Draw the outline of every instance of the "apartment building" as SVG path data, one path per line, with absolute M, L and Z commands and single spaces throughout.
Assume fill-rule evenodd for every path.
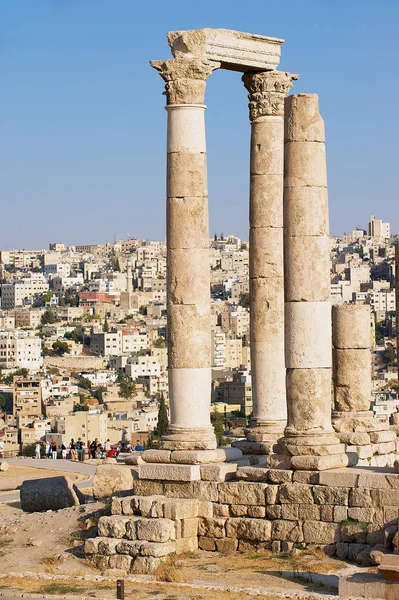
M 30 303 L 36 295 L 46 293 L 49 289 L 49 284 L 42 274 L 38 273 L 30 273 L 29 277 L 17 280 L 10 283 L 4 283 L 1 287 L 1 305 L 3 310 L 10 310 L 15 308 L 24 306 L 26 303 Z
M 9 331 L 0 331 L 0 368 L 5 369 L 22 368 L 26 368 L 32 371 L 37 371 L 43 366 L 42 349 L 42 342 L 40 338 L 32 336 L 27 332 L 19 330 L 13 330 Z
M 40 383 L 40 379 L 31 376 L 29 377 L 18 377 L 13 377 L 13 415 L 20 426 L 24 426 L 33 423 L 33 420 L 40 419 L 43 413 L 42 398 L 42 391 Z
M 95 354 L 102 356 L 119 355 L 122 351 L 122 330 L 116 330 L 111 332 L 100 332 L 92 331 L 90 338 L 90 350 Z

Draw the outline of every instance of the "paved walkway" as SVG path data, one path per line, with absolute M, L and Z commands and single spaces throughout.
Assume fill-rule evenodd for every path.
M 96 469 L 96 465 L 86 464 L 82 462 L 58 459 L 56 460 L 48 459 L 18 458 L 9 459 L 5 459 L 7 463 L 12 464 L 31 467 L 82 473 L 89 475 L 89 478 L 77 484 L 77 488 L 85 488 L 92 487 L 92 479 Z M 19 492 L 13 492 L 8 494 L 0 494 L 0 503 L 19 501 Z

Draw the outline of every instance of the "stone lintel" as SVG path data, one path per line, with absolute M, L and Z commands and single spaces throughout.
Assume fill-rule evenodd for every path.
M 221 68 L 242 72 L 261 70 L 275 70 L 280 62 L 281 47 L 285 40 L 261 35 L 241 32 L 233 30 L 223 29 L 206 28 L 194 30 L 169 32 L 167 37 L 174 57 L 198 58 L 204 61 L 220 62 Z

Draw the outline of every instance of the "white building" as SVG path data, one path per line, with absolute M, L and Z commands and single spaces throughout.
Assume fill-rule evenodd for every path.
M 390 223 L 385 223 L 381 220 L 375 219 L 374 215 L 370 216 L 369 229 L 369 236 L 374 237 L 385 239 L 390 239 Z
M 47 292 L 49 288 L 49 284 L 42 274 L 31 273 L 29 277 L 14 281 L 10 283 L 6 283 L 1 286 L 1 303 L 2 309 L 7 310 L 22 306 L 32 301 L 35 296 Z
M 69 277 L 71 270 L 71 265 L 68 263 L 59 263 L 55 264 L 46 264 L 43 269 L 46 277 Z
M 29 332 L 18 330 L 0 332 L 0 367 L 4 369 L 22 368 L 26 368 L 31 371 L 37 371 L 43 366 L 43 359 L 41 354 L 42 350 L 42 342 L 40 338 L 32 336 Z

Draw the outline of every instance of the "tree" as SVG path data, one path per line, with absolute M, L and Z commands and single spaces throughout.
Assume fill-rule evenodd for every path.
M 388 366 L 394 366 L 396 362 L 396 355 L 395 348 L 392 343 L 388 343 L 386 348 L 382 352 L 382 358 L 384 363 Z
M 4 377 L 3 382 L 3 383 L 7 385 L 11 385 L 13 381 L 13 377 L 18 376 L 23 377 L 27 377 L 29 372 L 28 369 L 24 368 L 20 368 Z
M 73 412 L 85 412 L 89 411 L 89 406 L 85 404 L 77 403 L 73 405 Z
M 160 337 L 154 341 L 153 346 L 156 348 L 165 348 L 166 346 L 166 341 L 164 338 Z
M 161 395 L 158 412 L 158 420 L 156 430 L 157 435 L 161 437 L 166 434 L 169 426 L 169 422 L 167 410 L 165 401 L 163 393 Z
M 375 325 L 375 337 L 376 341 L 379 341 L 383 339 L 384 338 L 385 330 L 385 329 L 382 322 L 377 321 Z
M 216 408 L 215 406 L 215 410 L 211 414 L 211 422 L 214 428 L 214 430 L 217 441 L 218 446 L 225 446 L 229 443 L 224 436 L 224 415 L 217 412 Z
M 84 377 L 79 377 L 78 380 L 78 385 L 79 387 L 84 389 L 91 390 L 92 386 L 92 384 L 90 380 Z
M 2 394 L 0 394 L 0 412 L 3 411 L 4 411 L 6 403 L 6 399 L 4 395 Z
M 126 376 L 125 375 L 121 381 L 120 380 L 119 387 L 119 395 L 124 398 L 127 399 L 131 398 L 132 396 L 136 395 L 136 387 L 135 383 L 130 377 Z
M 139 309 L 139 314 L 146 316 L 147 314 L 147 307 L 145 306 L 140 306 Z
M 66 353 L 69 354 L 69 347 L 67 342 L 60 340 L 56 340 L 52 345 L 54 352 L 60 356 L 61 356 Z
M 56 322 L 56 317 L 53 311 L 49 309 L 46 309 L 46 310 L 41 317 L 41 321 L 42 325 L 52 324 Z
M 109 331 L 109 326 L 107 317 L 106 316 L 104 321 L 103 328 L 103 332 L 108 333 Z
M 250 304 L 250 300 L 249 293 L 242 293 L 239 295 L 239 299 L 238 304 L 242 306 L 244 308 L 249 308 Z
M 101 386 L 92 391 L 92 396 L 97 399 L 100 404 L 104 403 L 103 402 L 103 393 L 106 392 L 106 388 Z

